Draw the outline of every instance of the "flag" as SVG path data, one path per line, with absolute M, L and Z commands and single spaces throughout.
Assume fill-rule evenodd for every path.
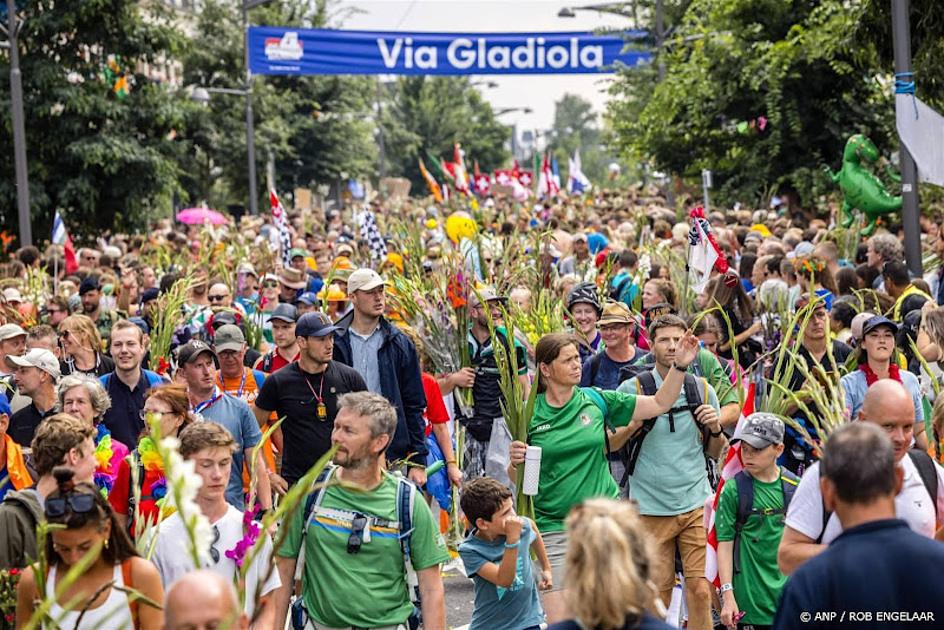
M 455 180 L 457 190 L 466 194 L 470 194 L 470 183 L 467 169 L 464 160 L 464 153 L 459 143 L 455 143 L 453 161 L 454 168 L 453 173 Z
M 552 179 L 559 194 L 561 189 L 560 186 L 561 181 L 560 176 L 558 164 L 556 157 L 552 155 L 551 160 L 551 167 Z
M 714 584 L 716 588 L 720 588 L 720 579 L 718 571 L 717 556 L 718 544 L 715 517 L 720 496 L 725 483 L 743 469 L 740 441 L 729 447 L 721 472 L 721 476 L 714 496 L 709 498 L 705 508 L 705 530 L 707 534 L 706 559 L 706 578 Z M 746 417 L 754 412 L 756 382 L 752 381 L 749 386 L 744 405 L 735 430 L 736 435 Z
M 289 267 L 291 260 L 290 256 L 291 244 L 291 236 L 289 231 L 287 215 L 275 191 L 270 189 L 270 204 L 273 217 L 273 222 L 278 231 L 280 250 L 280 256 L 284 267 Z
M 360 235 L 368 244 L 371 258 L 373 261 L 378 262 L 385 260 L 388 252 L 385 242 L 378 227 L 374 213 L 370 210 L 369 206 L 365 206 L 364 210 L 358 215 L 357 219 L 360 226 Z
M 56 210 L 51 238 L 53 244 L 63 246 L 65 258 L 65 272 L 67 275 L 75 273 L 79 267 L 73 243 L 65 227 L 64 222 L 60 214 Z
M 474 163 L 474 169 L 472 181 L 473 187 L 473 191 L 480 196 L 484 197 L 488 195 L 490 191 L 491 181 L 489 175 L 480 171 L 477 159 Z
M 420 171 L 431 195 L 437 203 L 443 203 L 443 195 L 439 185 L 436 180 L 426 167 L 422 158 L 418 158 Z
M 727 274 L 729 270 L 726 258 L 716 241 L 702 207 L 695 207 L 689 215 L 692 221 L 689 236 L 690 245 L 688 266 L 693 290 L 697 293 L 701 293 L 705 288 L 710 278 L 713 269 L 717 269 L 721 274 Z
M 559 194 L 560 190 L 559 185 L 555 180 L 554 174 L 552 169 L 551 162 L 547 153 L 544 154 L 541 166 L 537 189 L 537 198 L 546 198 L 553 197 Z
M 582 171 L 581 161 L 579 154 L 579 149 L 574 154 L 568 161 L 568 192 L 572 194 L 579 194 L 591 190 L 592 186 L 589 180 Z

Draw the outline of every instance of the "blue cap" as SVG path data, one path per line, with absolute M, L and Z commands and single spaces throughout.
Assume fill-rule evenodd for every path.
M 882 315 L 875 315 L 875 316 L 866 321 L 862 330 L 862 338 L 879 327 L 884 326 L 890 328 L 893 334 L 897 333 L 899 328 L 896 323 Z
M 315 293 L 309 291 L 302 293 L 300 297 L 298 298 L 298 302 L 303 303 L 307 305 L 318 305 L 319 301 Z
M 0 393 L 0 415 L 4 414 L 8 416 L 12 415 L 11 409 L 8 402 L 5 394 Z
M 159 297 L 159 289 L 154 287 L 147 289 L 141 294 L 140 302 L 143 304 L 150 301 L 155 300 Z
M 311 312 L 303 315 L 297 320 L 295 332 L 296 337 L 324 337 L 341 329 L 334 325 L 326 314 L 321 312 Z

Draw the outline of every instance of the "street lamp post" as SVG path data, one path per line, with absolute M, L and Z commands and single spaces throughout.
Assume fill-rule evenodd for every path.
M 15 172 L 20 246 L 32 245 L 31 223 L 25 129 L 23 106 L 23 96 L 18 45 L 19 25 L 16 18 L 16 9 L 14 0 L 6 0 L 8 22 L 5 30 L 7 35 L 10 57 L 11 110 L 13 131 Z

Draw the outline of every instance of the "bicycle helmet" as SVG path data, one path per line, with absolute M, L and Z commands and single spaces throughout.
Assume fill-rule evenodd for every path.
M 597 312 L 598 316 L 601 316 L 603 311 L 599 296 L 598 290 L 594 284 L 589 282 L 581 282 L 574 286 L 567 295 L 566 304 L 567 311 L 570 312 L 575 304 L 582 303 L 590 304 Z

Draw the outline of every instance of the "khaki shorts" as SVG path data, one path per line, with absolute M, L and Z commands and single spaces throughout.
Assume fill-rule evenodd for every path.
M 554 592 L 563 590 L 565 577 L 565 559 L 567 544 L 567 534 L 563 531 L 557 532 L 541 533 L 552 571 L 553 587 L 547 592 Z
M 675 584 L 675 569 L 676 545 L 680 554 L 683 567 L 683 575 L 687 578 L 705 578 L 706 552 L 706 534 L 704 526 L 704 507 L 689 512 L 673 516 L 640 516 L 641 523 L 651 542 L 652 560 L 651 578 L 660 592 L 671 590 Z

